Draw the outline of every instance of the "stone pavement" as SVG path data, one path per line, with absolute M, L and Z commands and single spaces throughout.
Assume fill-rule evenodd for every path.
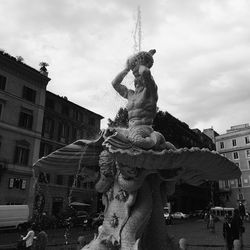
M 206 227 L 204 220 L 197 219 L 197 220 L 191 219 L 193 220 L 179 221 L 174 221 L 174 225 L 167 225 L 167 229 L 169 236 L 173 237 L 178 242 L 181 238 L 185 238 L 189 244 L 194 245 L 200 245 L 200 247 L 193 247 L 188 249 L 225 249 L 224 245 L 224 241 L 222 233 L 223 222 L 215 222 L 215 232 L 213 233 L 209 231 Z M 250 250 L 250 225 L 249 221 L 244 223 L 245 228 L 245 232 L 243 235 L 243 239 L 244 249 Z M 205 247 L 201 247 L 202 244 Z

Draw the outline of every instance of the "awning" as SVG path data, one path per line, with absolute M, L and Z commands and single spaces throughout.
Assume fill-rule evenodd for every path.
M 96 140 L 91 141 L 89 140 L 79 140 L 73 143 L 59 149 L 44 157 L 40 159 L 33 165 L 34 173 L 36 177 L 40 174 L 38 172 L 53 173 L 64 175 L 75 175 L 80 168 L 88 166 L 98 166 L 100 152 L 103 150 L 102 144 L 103 140 L 102 136 Z

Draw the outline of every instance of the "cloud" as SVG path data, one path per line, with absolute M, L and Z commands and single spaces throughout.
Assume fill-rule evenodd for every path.
M 24 58 L 26 63 L 37 69 L 40 61 L 45 61 L 49 63 L 49 75 L 52 79 L 48 86 L 49 90 L 59 95 L 66 96 L 72 101 L 104 116 L 103 127 L 108 118 L 113 118 L 119 107 L 125 105 L 125 101 L 115 93 L 110 83 L 117 73 L 124 67 L 126 60 L 134 51 L 133 33 L 137 16 L 137 6 L 140 5 L 142 25 L 142 48 L 146 50 L 156 47 L 155 63 L 151 71 L 159 88 L 159 99 L 158 106 L 163 110 L 167 110 L 179 119 L 187 123 L 192 127 L 197 127 L 202 130 L 212 125 L 219 132 L 223 132 L 232 125 L 236 123 L 247 123 L 250 119 L 250 113 L 246 111 L 250 104 L 248 96 L 249 90 L 249 76 L 250 54 L 249 50 L 250 34 L 250 25 L 249 18 L 250 2 L 246 0 L 223 0 L 219 1 L 193 0 L 186 1 L 180 0 L 135 1 L 109 0 L 105 1 L 91 0 L 46 0 L 42 1 L 34 0 L 1 0 L 0 18 L 1 32 L 0 31 L 1 48 L 14 56 L 20 55 Z M 133 87 L 131 76 L 126 79 L 127 86 Z

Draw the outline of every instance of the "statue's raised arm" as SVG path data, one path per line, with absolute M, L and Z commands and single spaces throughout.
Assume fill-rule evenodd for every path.
M 121 84 L 121 83 L 130 70 L 127 66 L 126 68 L 119 73 L 114 79 L 112 82 L 112 85 L 117 92 L 123 97 L 127 99 L 128 97 L 128 92 L 129 92 L 128 88 L 124 85 Z

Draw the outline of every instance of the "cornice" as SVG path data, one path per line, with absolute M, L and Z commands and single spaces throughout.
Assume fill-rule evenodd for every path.
M 0 53 L 0 64 L 1 68 L 14 75 L 16 75 L 16 76 L 32 83 L 38 83 L 41 87 L 42 88 L 46 88 L 47 85 L 50 80 L 50 78 L 49 78 L 33 68 L 21 62 L 16 61 L 15 58 L 13 60 L 12 57 L 7 56 Z
M 56 99 L 57 102 L 67 104 L 71 106 L 73 106 L 79 110 L 83 111 L 81 112 L 86 112 L 99 118 L 100 120 L 104 118 L 103 116 L 92 111 L 79 105 L 68 100 L 47 90 L 46 91 L 46 99 L 50 97 L 53 99 Z M 47 112 L 52 110 L 48 109 L 50 108 L 45 107 L 45 109 Z
M 250 149 L 250 145 L 242 147 L 237 147 L 226 149 L 220 149 L 216 151 L 219 153 L 228 153 L 232 152 L 241 151 L 245 150 Z
M 250 135 L 250 129 L 247 129 L 243 131 L 237 131 L 233 132 L 220 135 L 215 137 L 215 141 L 218 142 L 222 140 L 232 139 L 237 138 L 243 136 Z
M 23 134 L 22 135 L 30 137 L 34 139 L 41 139 L 41 132 L 25 129 L 9 124 L 2 121 L 0 121 L 0 128 L 14 132 L 15 132 L 19 134 Z
M 43 110 L 44 110 L 44 106 L 43 106 L 39 104 L 30 102 L 22 98 L 7 91 L 0 90 L 0 94 L 3 94 L 4 99 L 5 98 L 4 100 L 4 101 L 8 102 L 8 98 L 6 98 L 4 97 L 6 96 L 10 98 L 12 98 L 20 101 L 22 104 Z

